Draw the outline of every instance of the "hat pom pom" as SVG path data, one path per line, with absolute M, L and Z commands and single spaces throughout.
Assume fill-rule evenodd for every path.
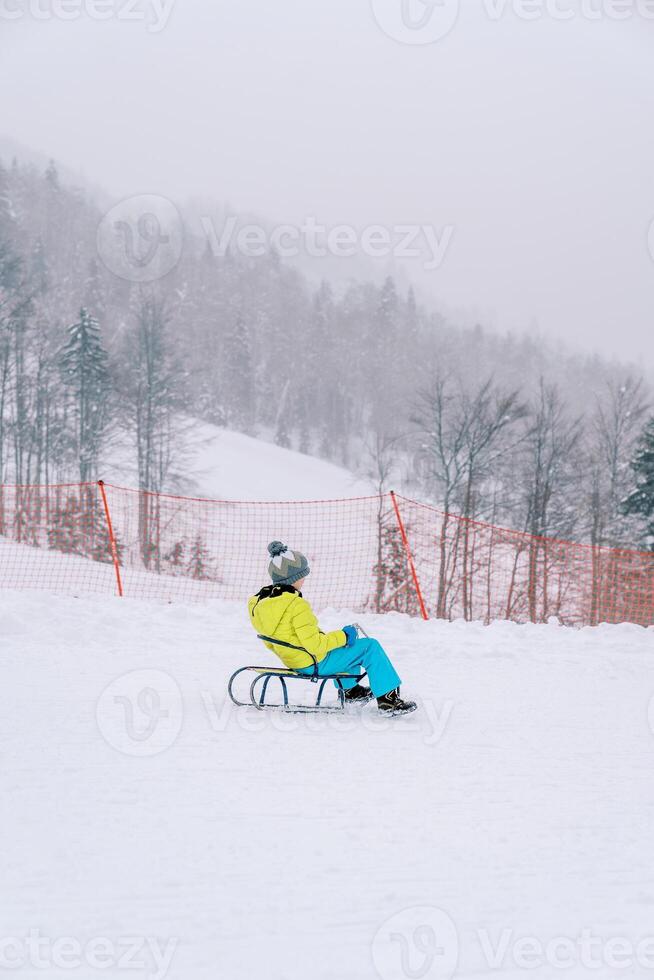
M 268 551 L 272 558 L 280 555 L 284 553 L 288 550 L 286 545 L 278 541 L 274 541 L 268 545 Z

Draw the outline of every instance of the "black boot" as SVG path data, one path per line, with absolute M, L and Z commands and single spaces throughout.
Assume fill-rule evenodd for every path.
M 406 714 L 415 711 L 417 707 L 416 702 L 401 700 L 398 688 L 377 699 L 378 707 L 379 711 L 393 716 L 394 715 Z
M 344 698 L 346 703 L 364 703 L 372 699 L 372 691 L 368 688 L 358 684 L 357 684 L 352 688 L 344 691 Z

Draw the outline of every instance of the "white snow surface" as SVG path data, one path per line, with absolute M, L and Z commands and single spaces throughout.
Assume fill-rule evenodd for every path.
M 113 599 L 85 600 L 6 591 L 0 595 L 3 886 L 1 939 L 14 938 L 10 956 L 23 958 L 17 977 L 167 977 L 171 980 L 392 980 L 411 977 L 644 977 L 652 974 L 652 945 L 637 945 L 654 934 L 654 779 L 652 629 L 616 625 L 576 631 L 556 627 L 422 622 L 397 615 L 357 617 L 388 648 L 420 710 L 406 719 L 379 719 L 374 704 L 329 717 L 270 714 L 232 707 L 226 697 L 227 679 L 239 664 L 269 662 L 240 605 L 182 606 Z M 127 937 L 151 941 L 137 957 L 142 969 L 118 968 Z M 56 941 L 70 936 L 87 959 L 74 971 L 66 968 Z M 42 969 L 28 950 L 29 931 L 39 930 Z M 352 621 L 346 610 L 324 615 L 325 629 Z M 104 936 L 106 969 L 99 969 L 89 950 Z M 632 968 L 615 970 L 615 959 L 632 943 Z M 525 969 L 524 937 L 531 940 L 532 969 Z M 571 962 L 565 971 L 547 961 L 557 955 Z M 173 952 L 163 965 L 151 950 Z
M 261 501 L 290 501 L 336 499 L 370 495 L 375 492 L 371 484 L 346 469 L 318 458 L 280 447 L 271 442 L 194 419 L 180 420 L 185 446 L 183 459 L 177 460 L 176 470 L 183 470 L 184 476 L 181 482 L 173 480 L 165 489 L 220 500 Z M 139 485 L 134 463 L 135 449 L 126 446 L 114 449 L 111 457 L 103 467 L 102 477 L 108 482 L 132 486 Z

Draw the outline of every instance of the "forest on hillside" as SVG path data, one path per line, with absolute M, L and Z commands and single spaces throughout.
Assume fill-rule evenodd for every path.
M 217 256 L 207 240 L 188 227 L 180 262 L 157 282 L 134 283 L 110 270 L 98 252 L 97 236 L 104 209 L 89 191 L 62 183 L 54 163 L 44 171 L 9 160 L 0 165 L 0 481 L 24 484 L 95 480 L 118 444 L 132 447 L 142 490 L 176 489 L 183 471 L 184 443 L 191 418 L 274 439 L 278 444 L 338 462 L 371 477 L 382 491 L 395 483 L 451 512 L 533 533 L 612 546 L 649 547 L 654 543 L 652 488 L 646 464 L 653 440 L 651 387 L 637 369 L 572 352 L 532 335 L 495 334 L 479 326 L 466 330 L 418 304 L 412 290 L 400 292 L 391 276 L 381 284 L 354 281 L 339 287 L 311 281 L 271 249 L 257 259 L 232 252 Z

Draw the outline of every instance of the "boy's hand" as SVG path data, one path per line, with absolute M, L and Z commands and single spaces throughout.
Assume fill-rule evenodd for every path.
M 349 625 L 342 628 L 342 630 L 345 634 L 347 639 L 346 647 L 351 647 L 355 643 L 358 638 L 358 634 L 357 629 L 353 626 Z

